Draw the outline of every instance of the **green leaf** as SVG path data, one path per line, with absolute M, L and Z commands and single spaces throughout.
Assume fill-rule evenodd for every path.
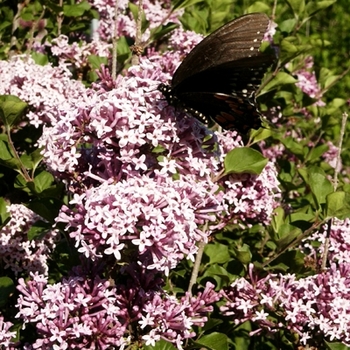
M 332 193 L 327 196 L 326 201 L 326 213 L 327 217 L 331 218 L 332 217 L 336 217 L 341 220 L 343 220 L 347 218 L 350 218 L 350 194 L 346 192 L 338 191 L 339 192 Z
M 172 2 L 172 6 L 173 10 L 175 10 L 188 7 L 200 2 L 202 2 L 202 0 L 175 0 L 173 1 Z
M 240 148 L 236 148 L 230 151 L 226 156 L 224 162 L 225 171 L 225 175 L 236 173 L 246 173 L 258 175 L 260 174 L 268 162 L 267 158 L 263 157 L 261 153 L 251 148 L 247 147 L 242 147 Z
M 327 1 L 310 1 L 306 6 L 306 12 L 310 17 L 312 16 L 318 12 L 334 4 L 338 0 L 329 0 Z
M 327 347 L 327 349 L 332 350 L 349 350 L 350 348 L 346 345 L 342 343 L 338 342 L 330 342 L 324 341 Z
M 302 159 L 304 158 L 306 151 L 304 148 L 303 144 L 302 144 L 296 140 L 292 137 L 284 137 L 286 138 L 281 138 L 280 140 L 286 148 L 286 149 L 290 151 L 295 155 Z
M 298 222 L 307 222 L 309 223 L 314 221 L 315 219 L 315 215 L 312 213 L 308 213 L 297 212 L 290 214 L 289 218 L 291 223 Z
M 258 12 L 269 13 L 270 9 L 269 5 L 268 4 L 261 1 L 257 1 L 248 7 L 246 13 L 251 13 Z
M 106 65 L 108 64 L 108 60 L 107 57 L 103 57 L 95 55 L 89 55 L 88 57 L 88 61 L 93 69 L 95 69 L 99 70 L 101 67 L 101 65 Z
M 119 38 L 117 44 L 117 52 L 118 62 L 122 64 L 131 56 L 131 52 L 129 44 L 125 36 L 123 36 Z
M 226 334 L 215 332 L 212 333 L 204 336 L 197 340 L 197 341 L 194 343 L 199 345 L 204 346 L 208 349 L 213 350 L 225 350 L 229 348 L 228 345 L 228 338 Z
M 326 175 L 322 169 L 318 167 L 314 166 L 309 168 L 308 169 L 308 183 L 312 192 L 314 195 L 319 205 L 324 204 L 326 201 L 326 196 L 331 193 L 333 192 L 333 187 L 331 183 L 327 178 Z
M 294 29 L 297 23 L 297 21 L 294 17 L 294 19 L 290 19 L 283 21 L 280 24 L 279 22 L 279 27 L 282 32 L 291 33 Z M 297 52 L 297 49 L 293 50 L 291 50 Z M 294 47 L 295 49 L 295 46 Z
M 30 209 L 40 216 L 44 219 L 51 223 L 54 223 L 60 209 L 62 205 L 62 202 L 58 200 L 51 198 L 39 198 L 33 200 L 27 205 L 29 209 Z
M 5 161 L 10 160 L 15 157 L 14 156 L 12 153 L 11 149 L 10 149 L 8 141 L 6 136 L 5 135 L 6 140 L 0 140 L 0 160 L 4 160 Z
M 200 283 L 203 279 L 205 282 L 208 278 L 213 279 L 214 279 L 216 284 L 217 288 L 222 288 L 228 284 L 232 279 L 232 275 L 227 271 L 227 269 L 217 264 L 214 264 L 205 269 L 202 276 L 198 279 Z
M 287 3 L 291 8 L 292 9 L 295 16 L 296 17 L 298 17 L 304 12 L 305 8 L 305 1 L 303 0 L 286 0 Z
M 284 72 L 279 72 L 269 83 L 268 82 L 264 88 L 264 91 L 270 91 L 278 87 L 288 84 L 295 84 L 298 80 L 293 77 L 289 74 Z
M 292 225 L 288 224 L 282 224 L 279 228 L 278 232 L 275 233 L 271 235 L 271 237 L 279 248 L 281 250 L 287 246 L 297 237 L 301 234 L 302 234 L 302 231 L 298 228 Z
M 39 194 L 40 193 L 49 188 L 51 187 L 54 182 L 54 178 L 52 174 L 46 171 L 43 171 L 36 175 L 34 179 L 35 188 L 35 192 Z
M 0 197 L 0 227 L 4 226 L 10 219 L 11 218 L 9 213 L 7 210 L 7 206 L 10 204 L 2 197 Z
M 0 118 L 4 125 L 9 128 L 15 124 L 25 113 L 28 104 L 24 102 L 16 96 L 10 95 L 0 95 Z
M 16 289 L 14 283 L 12 279 L 8 277 L 0 277 L 0 307 L 5 307 L 8 302 L 9 297 L 14 293 Z
M 154 346 L 149 345 L 142 347 L 146 350 L 175 350 L 177 349 L 172 343 L 168 342 L 163 339 L 159 340 L 161 341 L 156 342 Z
M 215 328 L 219 325 L 223 323 L 223 320 L 215 318 L 209 318 L 209 319 L 205 324 L 203 327 L 203 330 L 206 331 L 210 330 L 211 329 Z
M 284 223 L 285 219 L 284 217 L 285 215 L 284 211 L 282 207 L 278 207 L 274 210 L 274 214 L 272 216 L 271 226 L 275 233 L 279 231 L 282 224 Z
M 44 54 L 35 51 L 31 53 L 31 56 L 36 64 L 39 65 L 44 66 L 48 64 L 49 62 L 48 56 Z
M 72 5 L 64 5 L 63 8 L 63 12 L 65 16 L 70 17 L 79 17 L 83 15 L 85 11 L 88 11 L 91 7 L 91 5 L 86 1 L 85 1 L 80 2 L 80 3 Z
M 250 146 L 251 145 L 260 141 L 264 140 L 268 138 L 272 135 L 272 131 L 269 129 L 261 128 L 257 129 L 259 130 L 251 129 L 250 135 L 250 139 L 252 139 L 252 142 L 250 142 Z
M 169 23 L 167 24 L 162 26 L 158 26 L 155 28 L 151 29 L 151 36 L 154 41 L 164 37 L 165 36 L 170 33 L 175 29 L 178 28 L 178 25 L 173 23 Z
M 137 20 L 138 22 L 139 6 L 129 2 L 129 4 L 128 5 L 130 10 L 136 23 Z M 149 25 L 149 23 L 147 20 L 144 12 L 142 10 L 141 17 L 142 17 L 141 20 L 142 20 L 141 24 L 141 28 L 142 34 Z
M 222 264 L 228 261 L 230 257 L 227 245 L 222 244 L 215 242 L 215 244 L 207 244 L 205 247 L 204 253 L 209 257 L 209 264 L 213 264 L 215 263 Z
M 43 238 L 47 233 L 48 231 L 52 230 L 52 225 L 46 222 L 40 220 L 32 224 L 32 225 L 29 229 L 27 235 L 29 241 L 34 240 L 39 240 Z
M 243 264 L 246 265 L 251 262 L 252 258 L 252 254 L 250 248 L 247 244 L 243 244 L 243 246 L 234 248 L 236 258 Z

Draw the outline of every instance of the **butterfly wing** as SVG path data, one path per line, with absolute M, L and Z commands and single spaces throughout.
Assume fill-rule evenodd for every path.
M 255 94 L 268 67 L 274 62 L 274 57 L 261 54 L 259 48 L 264 35 L 269 23 L 269 19 L 265 14 L 254 13 L 243 16 L 228 23 L 217 30 L 200 42 L 188 55 L 180 65 L 173 76 L 171 87 L 161 84 L 157 87 L 165 96 L 170 104 L 180 107 L 205 123 L 209 121 L 209 117 L 213 119 L 225 129 L 235 129 L 242 133 L 246 133 L 251 128 L 258 128 L 261 124 L 255 100 Z
M 176 86 L 184 80 L 196 74 L 228 62 L 259 55 L 259 49 L 261 42 L 269 24 L 269 19 L 265 14 L 259 13 L 254 13 L 242 16 L 226 24 L 215 31 L 200 42 L 186 57 L 177 69 L 172 80 L 172 88 L 176 88 Z
M 194 75 L 182 81 L 171 91 L 177 100 L 176 105 L 181 106 L 187 111 L 200 120 L 205 123 L 209 122 L 208 117 L 214 120 L 226 130 L 235 129 L 242 133 L 246 133 L 251 128 L 257 128 L 261 127 L 260 114 L 256 106 L 255 93 L 259 86 L 266 70 L 271 64 L 273 57 L 266 55 L 254 56 L 234 61 L 228 62 Z

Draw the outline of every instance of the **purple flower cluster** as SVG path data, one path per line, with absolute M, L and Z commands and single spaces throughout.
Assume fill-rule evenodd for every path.
M 328 254 L 328 259 L 339 264 L 350 264 L 350 219 L 341 220 L 334 218 L 331 225 L 330 230 Z M 311 259 L 316 261 L 324 252 L 324 244 L 327 236 L 328 230 L 328 223 L 320 231 L 315 233 L 309 237 L 303 240 L 303 245 L 299 248 Z M 320 243 L 315 246 L 314 242 Z
M 249 269 L 250 280 L 243 278 L 238 279 L 221 295 L 226 299 L 226 303 L 220 310 L 227 316 L 232 317 L 235 323 L 239 324 L 249 320 L 255 324 L 256 328 L 250 335 L 265 332 L 271 336 L 280 330 L 288 329 L 299 336 L 300 343 L 313 345 L 317 344 L 318 338 L 323 339 L 336 340 L 349 344 L 350 340 L 350 263 L 334 264 L 325 272 L 297 280 L 294 275 L 281 275 L 269 274 L 265 277 L 261 278 L 254 274 L 252 264 Z
M 187 294 L 179 300 L 161 291 L 160 286 L 162 282 L 154 273 L 135 264 L 130 264 L 125 270 L 126 275 L 125 284 L 119 284 L 112 288 L 108 282 L 97 277 L 93 278 L 84 277 L 81 270 L 78 275 L 64 280 L 60 283 L 49 285 L 46 278 L 37 274 L 31 274 L 31 280 L 26 283 L 20 278 L 18 288 L 22 294 L 18 300 L 19 311 L 16 317 L 21 318 L 24 322 L 24 326 L 30 323 L 36 326 L 38 337 L 31 349 L 50 349 L 54 347 L 61 349 L 85 349 L 90 348 L 107 349 L 113 346 L 117 346 L 121 349 L 135 340 L 132 334 L 128 336 L 127 329 L 138 328 L 137 334 L 148 344 L 153 344 L 161 338 L 173 343 L 180 349 L 186 339 L 194 337 L 193 326 L 203 326 L 207 319 L 205 315 L 212 310 L 212 304 L 219 300 L 219 295 L 213 290 L 214 286 L 208 283 L 204 291 L 199 293 L 196 297 L 191 297 Z
M 232 140 L 235 133 L 211 134 L 195 119 L 175 114 L 173 107 L 165 107 L 165 103 L 159 99 L 159 93 L 151 90 L 162 75 L 155 56 L 151 60 L 142 60 L 140 66 L 131 69 L 128 76 L 118 80 L 116 89 L 106 92 L 90 93 L 90 100 L 86 99 L 78 105 L 73 101 L 71 108 L 63 111 L 52 128 L 45 128 L 39 144 L 44 147 L 43 153 L 48 166 L 55 175 L 66 182 L 75 196 L 71 202 L 72 209 L 64 208 L 57 221 L 66 223 L 81 252 L 90 257 L 96 257 L 102 254 L 113 254 L 117 260 L 122 258 L 122 250 L 131 243 L 136 246 L 140 254 L 151 254 L 153 262 L 151 266 L 166 271 L 174 267 L 184 255 L 192 259 L 196 251 L 196 242 L 204 240 L 211 233 L 230 223 L 257 221 L 267 224 L 278 200 L 279 192 L 275 169 L 270 163 L 259 177 L 248 175 L 218 177 L 223 168 L 223 160 L 226 153 L 241 142 Z M 213 223 L 205 233 L 201 228 L 207 221 Z
M 0 60 L 0 73 L 1 79 L 0 90 L 0 94 L 10 94 L 18 97 L 29 104 L 30 110 L 26 115 L 31 125 L 40 126 L 38 125 L 49 124 L 56 120 L 56 110 L 59 105 L 62 108 L 68 108 L 70 100 L 79 98 L 86 90 L 82 83 L 75 80 L 71 80 L 71 74 L 66 66 L 53 67 L 50 65 L 43 66 L 35 64 L 31 58 L 26 58 L 17 56 L 8 61 Z
M 176 345 L 178 349 L 182 349 L 182 346 L 185 340 L 197 336 L 193 331 L 192 326 L 198 326 L 203 327 L 207 321 L 206 315 L 213 310 L 212 304 L 218 301 L 221 297 L 213 289 L 215 286 L 208 282 L 204 291 L 195 297 L 191 297 L 187 294 L 179 300 L 175 297 L 167 296 L 166 297 L 156 294 L 152 300 L 143 307 L 146 313 L 139 322 L 142 329 L 152 328 L 150 332 L 142 337 L 146 341 L 146 345 L 150 345 L 154 346 L 156 341 L 162 338 Z
M 106 43 L 99 40 L 93 40 L 88 43 L 84 41 L 78 44 L 77 42 L 69 43 L 69 39 L 66 35 L 62 35 L 57 38 L 52 40 L 50 47 L 51 51 L 53 55 L 59 57 L 59 61 L 61 65 L 66 65 L 70 67 L 78 70 L 89 65 L 89 55 L 96 55 L 100 57 L 105 57 L 110 58 L 111 54 L 112 45 Z
M 43 219 L 22 205 L 16 204 L 11 204 L 7 209 L 11 217 L 9 221 L 0 230 L 0 259 L 5 269 L 10 269 L 17 275 L 24 271 L 29 272 L 34 270 L 47 275 L 48 271 L 47 261 L 51 253 L 55 247 L 55 242 L 59 231 L 53 230 L 48 231 L 42 239 L 28 240 L 28 231 L 34 223 Z
M 98 33 L 101 39 L 108 42 L 114 37 L 115 29 L 115 23 L 117 23 L 117 36 L 125 36 L 134 38 L 136 32 L 135 19 L 130 14 L 128 7 L 129 2 L 137 4 L 137 1 L 118 0 L 118 15 L 115 20 L 115 10 L 116 2 L 111 0 L 89 0 L 89 3 L 99 12 L 99 24 Z M 170 22 L 175 23 L 179 23 L 178 17 L 183 13 L 183 10 L 171 11 L 171 4 L 169 0 L 161 1 L 143 0 L 143 11 L 146 19 L 150 21 L 150 27 L 143 33 L 142 40 L 144 43 L 149 39 L 151 30 L 157 27 L 161 24 L 166 24 Z
M 322 92 L 320 87 L 318 84 L 315 72 L 312 70 L 314 62 L 312 56 L 308 56 L 305 60 L 305 65 L 304 69 L 299 70 L 294 73 L 298 76 L 298 81 L 296 84 L 304 93 L 317 100 L 316 105 L 320 106 L 324 106 L 326 104 L 321 100 L 322 96 Z
M 61 349 L 85 349 L 90 348 L 107 349 L 111 346 L 122 346 L 126 341 L 124 337 L 127 324 L 124 318 L 123 312 L 118 306 L 115 288 L 111 288 L 108 282 L 97 277 L 92 280 L 82 276 L 71 277 L 53 285 L 48 285 L 46 277 L 36 274 L 31 274 L 31 280 L 25 283 L 23 279 L 19 279 L 17 288 L 21 292 L 17 306 L 20 312 L 15 316 L 24 320 L 24 328 L 27 323 L 35 324 L 38 332 L 38 338 L 32 346 L 33 349 L 51 349 L 55 347 Z
M 12 338 L 16 336 L 16 332 L 10 331 L 10 327 L 11 328 L 13 324 L 10 322 L 5 322 L 3 317 L 0 314 L 0 346 L 7 349 L 10 349 L 10 346 L 14 344 L 13 343 L 11 340 Z
M 133 178 L 110 185 L 106 183 L 88 191 L 83 195 L 77 196 L 70 202 L 74 207 L 74 211 L 67 209 L 59 215 L 58 221 L 67 222 L 71 238 L 75 239 L 80 252 L 86 256 L 92 258 L 103 255 L 114 255 L 116 260 L 130 260 L 124 254 L 130 254 L 130 250 L 133 245 L 140 255 L 141 262 L 147 259 L 153 261 L 150 267 L 170 272 L 184 256 L 193 260 L 197 250 L 196 243 L 207 239 L 208 232 L 203 232 L 200 227 L 207 220 L 211 221 L 215 219 L 214 213 L 222 210 L 214 194 L 210 193 L 206 187 L 189 179 L 174 181 L 169 177 L 160 177 L 155 181 L 146 176 L 138 178 Z

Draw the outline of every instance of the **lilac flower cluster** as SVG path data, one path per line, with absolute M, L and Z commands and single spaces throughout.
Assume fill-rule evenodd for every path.
M 213 221 L 215 212 L 222 210 L 215 196 L 204 186 L 188 179 L 174 181 L 167 177 L 160 177 L 155 181 L 146 176 L 121 181 L 114 185 L 105 184 L 88 191 L 82 196 L 76 195 L 71 203 L 74 207 L 74 212 L 66 208 L 57 219 L 61 222 L 67 222 L 71 237 L 75 239 L 80 252 L 86 256 L 93 258 L 102 254 L 113 255 L 116 260 L 125 260 L 125 247 L 130 255 L 130 244 L 134 245 L 141 256 L 142 261 L 151 255 L 153 264 L 149 267 L 168 272 L 185 256 L 190 259 L 194 260 L 194 255 L 197 251 L 196 242 L 206 240 L 208 232 L 201 232 L 200 226 L 207 220 Z
M 187 294 L 179 300 L 174 297 L 168 296 L 165 298 L 156 294 L 153 299 L 149 303 L 145 305 L 144 309 L 147 313 L 139 322 L 142 329 L 152 328 L 150 332 L 142 337 L 146 342 L 144 344 L 154 346 L 156 341 L 162 338 L 176 345 L 178 349 L 183 349 L 182 345 L 186 339 L 192 338 L 197 335 L 193 331 L 192 326 L 196 326 L 203 327 L 207 321 L 206 314 L 213 311 L 211 304 L 217 302 L 220 298 L 219 294 L 213 290 L 214 286 L 208 282 L 204 291 L 195 297 L 191 297 Z
M 193 326 L 203 326 L 207 319 L 205 315 L 212 310 L 212 304 L 220 299 L 219 295 L 213 290 L 214 286 L 208 283 L 204 291 L 193 297 L 185 296 L 179 300 L 166 294 L 159 289 L 161 281 L 153 272 L 131 263 L 124 271 L 129 275 L 125 284 L 119 284 L 115 287 L 111 287 L 108 282 L 97 277 L 91 279 L 84 277 L 81 270 L 77 275 L 64 280 L 60 283 L 49 285 L 46 278 L 37 274 L 31 274 L 31 280 L 26 283 L 20 278 L 18 288 L 22 294 L 18 300 L 19 311 L 16 317 L 21 318 L 24 322 L 24 326 L 30 323 L 36 326 L 38 337 L 31 349 L 49 349 L 53 348 L 66 349 L 76 348 L 81 349 L 93 348 L 107 349 L 111 346 L 117 346 L 121 349 L 135 340 L 127 331 L 134 327 L 139 328 L 138 333 L 147 344 L 154 344 L 161 337 L 177 345 L 178 349 L 182 349 L 183 342 L 187 339 L 194 337 Z
M 152 266 L 164 271 L 174 268 L 184 254 L 191 260 L 196 251 L 196 242 L 204 240 L 212 232 L 230 223 L 240 221 L 248 223 L 250 219 L 268 224 L 272 212 L 277 204 L 279 190 L 274 168 L 270 164 L 258 178 L 250 175 L 240 176 L 231 176 L 212 181 L 222 171 L 224 155 L 241 142 L 232 140 L 233 133 L 212 135 L 195 119 L 175 114 L 172 107 L 165 107 L 164 101 L 159 100 L 159 92 L 149 90 L 165 75 L 160 70 L 155 55 L 151 61 L 143 59 L 139 67 L 130 69 L 128 77 L 118 79 L 116 90 L 89 94 L 90 98 L 78 104 L 73 102 L 70 109 L 60 110 L 56 124 L 49 128 L 45 128 L 39 143 L 44 148 L 43 152 L 46 163 L 53 173 L 67 183 L 75 196 L 71 203 L 72 209 L 64 208 L 57 221 L 66 223 L 76 241 L 80 251 L 89 257 L 96 257 L 102 254 L 113 254 L 117 260 L 122 259 L 121 251 L 129 241 L 136 246 L 140 254 L 151 254 L 153 258 Z M 208 231 L 202 232 L 201 225 L 208 221 L 213 223 Z M 84 184 L 84 189 L 76 185 Z
M 250 280 L 243 278 L 237 279 L 227 290 L 222 292 L 222 296 L 227 302 L 220 310 L 227 316 L 232 317 L 235 324 L 239 324 L 249 320 L 255 324 L 256 328 L 251 335 L 263 332 L 271 336 L 278 331 L 288 329 L 299 336 L 299 340 L 301 344 L 317 345 L 317 341 L 325 338 L 331 341 L 335 339 L 346 344 L 350 344 L 350 263 L 334 264 L 325 272 L 297 280 L 294 275 L 281 275 L 269 274 L 265 277 L 261 278 L 254 274 L 252 264 L 249 271 Z
M 48 271 L 47 261 L 51 253 L 55 247 L 55 242 L 59 231 L 53 230 L 48 231 L 41 240 L 28 240 L 28 231 L 34 223 L 43 219 L 22 205 L 16 204 L 11 204 L 7 209 L 11 218 L 0 230 L 0 259 L 5 269 L 11 269 L 16 276 L 24 271 L 37 271 L 46 275 Z
M 322 96 L 322 92 L 320 87 L 318 84 L 317 79 L 315 73 L 312 69 L 314 64 L 312 56 L 308 56 L 305 60 L 305 65 L 304 69 L 299 70 L 294 73 L 298 76 L 298 81 L 296 84 L 304 93 L 317 100 L 315 104 L 319 106 L 323 106 L 326 104 L 321 100 Z
M 115 23 L 117 23 L 117 29 L 116 31 L 118 36 L 125 36 L 134 38 L 136 32 L 135 19 L 130 15 L 130 11 L 127 11 L 129 2 L 136 4 L 138 3 L 135 1 L 118 1 L 118 15 L 115 22 L 115 1 L 107 0 L 89 0 L 89 3 L 99 12 L 99 26 L 98 31 L 100 39 L 109 42 L 114 37 L 115 27 Z M 160 2 L 161 1 L 143 0 L 143 11 L 146 19 L 150 20 L 150 26 L 143 34 L 142 41 L 146 43 L 149 38 L 151 29 L 157 28 L 160 24 L 166 24 L 170 22 L 175 23 L 179 23 L 178 17 L 183 13 L 183 10 L 171 11 L 171 4 L 169 0 Z
M 0 315 L 0 346 L 7 349 L 10 349 L 10 346 L 14 345 L 11 339 L 16 336 L 16 332 L 10 331 L 10 327 L 11 328 L 13 324 L 10 322 L 5 322 L 4 318 Z
M 110 287 L 109 282 L 102 280 L 97 277 L 92 280 L 82 276 L 71 277 L 53 285 L 48 285 L 47 278 L 38 274 L 31 274 L 31 280 L 25 283 L 23 279 L 19 279 L 17 288 L 21 292 L 17 306 L 20 312 L 15 316 L 24 320 L 24 326 L 29 323 L 35 324 L 38 332 L 38 338 L 32 346 L 33 349 L 50 349 L 54 348 L 63 349 L 85 349 L 90 348 L 107 349 L 111 346 L 122 346 L 126 341 L 124 337 L 127 324 L 122 310 L 117 306 L 115 289 Z
M 341 220 L 334 218 L 331 223 L 329 239 L 328 259 L 339 264 L 350 264 L 350 219 Z M 299 248 L 313 260 L 317 261 L 319 256 L 321 256 L 324 252 L 324 244 L 327 236 L 329 224 L 325 224 L 320 231 L 316 232 L 308 238 L 304 239 L 301 247 Z M 315 246 L 314 242 L 320 243 Z
M 99 40 L 93 40 L 88 43 L 83 41 L 78 44 L 77 42 L 69 43 L 69 38 L 64 35 L 60 35 L 59 37 L 52 40 L 51 43 L 51 51 L 53 55 L 58 57 L 61 65 L 66 65 L 77 70 L 78 70 L 89 65 L 89 56 L 94 55 L 101 57 L 105 57 L 110 58 L 112 45 L 103 42 Z
M 18 97 L 29 104 L 30 110 L 27 114 L 30 124 L 37 126 L 45 124 L 49 124 L 55 120 L 56 109 L 59 105 L 62 108 L 68 107 L 70 99 L 76 99 L 85 92 L 85 88 L 81 82 L 71 79 L 71 74 L 66 66 L 53 67 L 50 65 L 43 66 L 35 64 L 31 58 L 26 58 L 17 56 L 8 61 L 0 60 L 0 73 L 1 79 L 0 90 L 0 94 L 10 94 Z

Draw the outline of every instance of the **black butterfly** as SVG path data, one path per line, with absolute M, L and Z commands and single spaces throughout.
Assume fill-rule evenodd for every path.
M 212 119 L 225 129 L 234 129 L 245 135 L 251 128 L 257 128 L 261 126 L 260 114 L 256 106 L 255 94 L 267 69 L 274 62 L 274 57 L 270 55 L 264 55 L 259 50 L 261 42 L 269 24 L 269 18 L 263 13 L 252 13 L 238 18 L 226 24 L 201 41 L 188 55 L 177 69 L 172 79 L 171 86 L 160 84 L 158 88 L 166 98 L 170 105 L 182 108 L 206 124 L 210 124 Z

